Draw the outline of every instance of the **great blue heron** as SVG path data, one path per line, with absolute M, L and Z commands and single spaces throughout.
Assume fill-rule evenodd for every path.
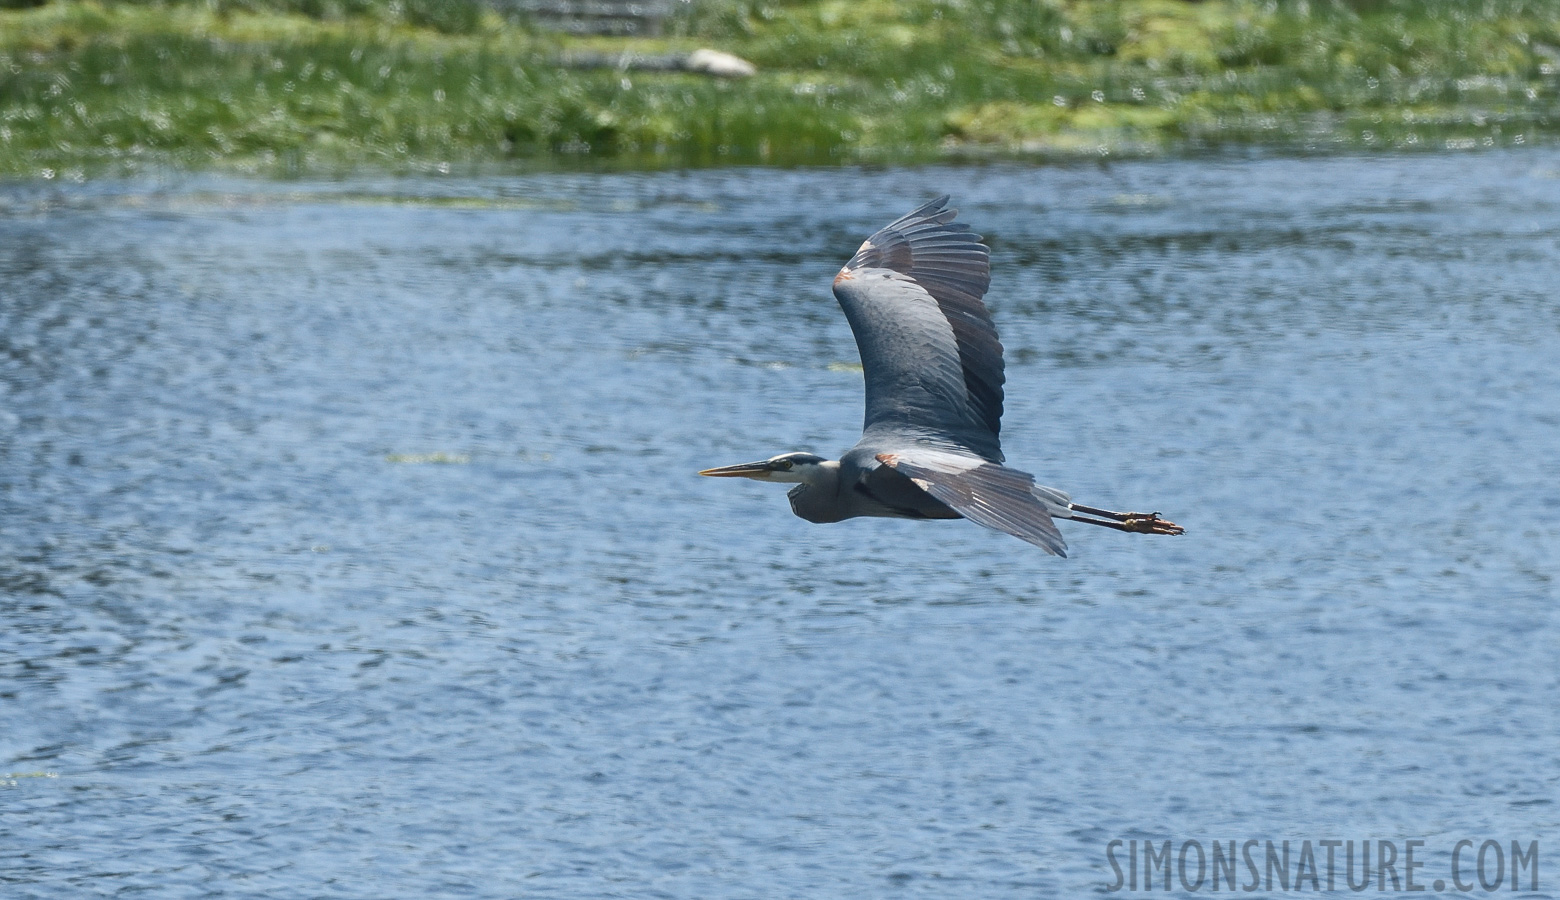
M 1154 514 L 1120 513 L 1075 504 L 1065 492 L 1036 484 L 1032 475 L 1004 466 L 999 436 L 1003 399 L 1003 349 L 982 298 L 989 285 L 989 251 L 948 206 L 944 195 L 894 222 L 870 237 L 836 276 L 833 291 L 855 335 L 863 367 L 866 393 L 864 434 L 837 462 L 804 452 L 785 453 L 762 461 L 702 470 L 700 475 L 796 484 L 788 494 L 794 514 L 810 522 L 825 523 L 865 516 L 928 519 L 965 519 L 1010 534 L 1064 557 L 1067 546 L 1053 520 L 1057 517 L 1134 533 L 1181 534 L 1184 529 Z

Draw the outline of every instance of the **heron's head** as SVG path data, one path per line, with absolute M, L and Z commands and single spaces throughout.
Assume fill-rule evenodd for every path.
M 702 470 L 699 475 L 715 477 L 743 477 L 761 481 L 798 484 L 812 482 L 820 475 L 827 460 L 817 455 L 804 452 L 792 452 L 775 456 L 761 461 Z

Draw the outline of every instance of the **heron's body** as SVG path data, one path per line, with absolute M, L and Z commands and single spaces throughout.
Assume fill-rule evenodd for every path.
M 837 461 L 826 461 L 817 468 L 818 475 L 813 481 L 800 483 L 787 493 L 796 516 L 815 523 L 830 523 L 856 517 L 878 517 L 932 519 L 956 519 L 962 516 L 915 484 L 906 476 L 876 460 L 872 449 L 858 445 Z
M 796 484 L 789 495 L 793 511 L 808 522 L 827 523 L 858 517 L 934 519 L 965 518 L 1021 538 L 1063 557 L 1066 545 L 1052 519 L 1067 518 L 1132 532 L 1176 534 L 1182 530 L 1154 514 L 1118 513 L 1075 505 L 1064 492 L 1036 485 L 1030 474 L 1005 466 L 999 438 L 1004 384 L 1002 349 L 989 313 L 981 300 L 989 284 L 989 250 L 956 217 L 945 196 L 892 223 L 869 238 L 835 279 L 834 292 L 857 339 L 867 389 L 862 439 L 836 462 L 805 453 L 789 453 L 758 462 L 707 470 L 700 474 L 743 477 Z

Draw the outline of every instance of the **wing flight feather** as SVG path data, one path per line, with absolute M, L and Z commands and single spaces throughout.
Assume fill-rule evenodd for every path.
M 856 336 L 866 380 L 867 396 L 864 430 L 868 436 L 904 438 L 964 448 L 992 461 L 1002 461 L 999 436 L 1003 401 L 1003 348 L 982 298 L 989 285 L 989 251 L 967 225 L 953 222 L 957 211 L 946 206 L 950 198 L 944 195 L 885 227 L 868 239 L 836 277 L 834 292 Z
M 941 466 L 918 462 L 898 454 L 882 453 L 875 458 L 912 479 L 916 485 L 966 518 L 982 526 L 1009 534 L 1036 545 L 1057 556 L 1066 557 L 1066 544 L 1047 507 L 1035 494 L 1033 477 L 1024 472 L 987 462 L 965 467 Z

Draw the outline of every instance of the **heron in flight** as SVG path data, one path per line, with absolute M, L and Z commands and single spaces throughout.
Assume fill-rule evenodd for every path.
M 999 440 L 1004 380 L 1003 349 L 983 297 L 990 283 L 988 247 L 961 222 L 944 195 L 872 234 L 837 275 L 832 289 L 854 333 L 862 362 L 866 392 L 863 436 L 838 461 L 803 452 L 784 453 L 766 460 L 703 470 L 700 475 L 795 484 L 788 494 L 794 514 L 810 522 L 827 523 L 863 516 L 923 519 L 968 519 L 1065 557 L 1067 546 L 1054 520 L 1065 519 L 1135 533 L 1180 535 L 1183 529 L 1153 513 L 1116 512 L 1074 504 L 1066 492 L 1038 485 L 1030 474 L 1005 466 Z

